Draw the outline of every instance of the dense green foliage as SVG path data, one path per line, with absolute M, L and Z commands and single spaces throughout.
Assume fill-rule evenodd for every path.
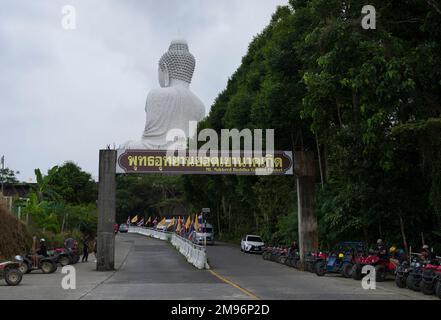
M 180 212 L 185 212 L 187 211 L 184 205 L 182 195 L 182 186 L 180 178 L 175 176 L 139 175 L 119 175 L 117 178 L 117 215 L 116 220 L 119 224 L 125 222 L 129 216 L 133 218 L 136 214 L 140 217 L 152 217 L 169 216 L 175 213 L 175 208 L 181 208 Z
M 96 234 L 97 222 L 97 210 L 96 206 L 97 194 L 96 184 L 88 173 L 82 171 L 80 167 L 71 162 L 67 162 L 60 167 L 56 166 L 48 170 L 47 175 L 43 175 L 39 169 L 35 170 L 36 178 L 37 182 L 29 196 L 29 200 L 24 204 L 23 213 L 23 219 L 27 219 L 32 231 L 42 237 L 46 238 L 50 244 L 57 245 L 62 244 L 65 237 L 69 234 L 75 234 L 77 238 L 81 236 L 93 236 Z
M 49 176 L 48 185 L 52 191 L 59 195 L 63 199 L 65 203 L 75 205 L 86 203 L 95 203 L 97 196 L 97 186 L 90 174 L 81 170 L 81 168 L 72 162 L 66 162 L 64 165 L 58 168 Z
M 253 40 L 241 65 L 229 81 L 227 87 L 217 98 L 201 128 L 275 128 L 276 149 L 291 150 L 314 150 L 317 158 L 318 188 L 316 211 L 319 219 L 321 244 L 325 246 L 339 240 L 363 240 L 371 242 L 380 236 L 400 246 L 410 245 L 419 246 L 423 235 L 428 243 L 440 242 L 441 214 L 441 17 L 439 1 L 370 1 L 377 11 L 377 30 L 365 30 L 361 28 L 362 4 L 358 1 L 326 0 L 291 0 L 289 7 L 279 7 L 269 26 Z M 195 207 L 211 206 L 214 220 L 220 231 L 234 237 L 246 232 L 261 233 L 268 239 L 280 237 L 286 241 L 296 238 L 295 232 L 286 227 L 296 210 L 295 180 L 287 177 L 242 178 L 243 177 L 183 177 L 186 200 Z

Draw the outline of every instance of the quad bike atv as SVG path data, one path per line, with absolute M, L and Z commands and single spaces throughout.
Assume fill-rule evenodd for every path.
M 356 263 L 356 259 L 362 256 L 364 251 L 364 246 L 362 242 L 341 242 L 336 245 L 332 253 L 326 260 L 320 261 L 315 265 L 315 271 L 318 276 L 323 276 L 327 273 L 336 273 L 341 275 L 346 278 L 352 278 L 352 271 L 354 263 Z
M 53 257 L 54 258 L 56 263 L 62 265 L 60 266 L 65 266 L 70 264 L 70 258 L 68 253 L 63 251 L 65 250 L 63 249 L 53 249 L 47 251 L 49 257 Z
M 326 253 L 320 252 L 309 252 L 305 254 L 304 263 L 304 270 L 307 271 L 311 272 L 315 272 L 316 268 L 316 265 L 322 261 L 326 260 L 328 256 Z
M 294 268 L 298 269 L 300 265 L 300 256 L 297 250 L 296 252 L 289 254 L 285 262 L 286 265 Z
M 0 280 L 4 279 L 7 285 L 12 286 L 16 286 L 20 284 L 22 280 L 23 274 L 20 270 L 20 266 L 22 261 L 23 261 L 22 257 L 18 256 L 17 255 L 14 262 L 10 261 L 0 263 Z
M 435 295 L 438 296 L 439 299 L 441 299 L 441 275 L 438 275 L 437 280 L 435 287 Z
M 332 253 L 326 260 L 322 260 L 316 263 L 315 267 L 315 271 L 318 276 L 323 276 L 327 273 L 336 273 L 340 274 L 346 278 L 350 277 L 349 272 L 352 268 L 352 256 L 347 254 L 339 253 L 340 254 Z
M 396 270 L 396 265 L 390 262 L 389 259 L 380 258 L 378 255 L 372 253 L 366 257 L 361 257 L 357 258 L 352 270 L 352 278 L 355 280 L 362 280 L 362 270 L 364 266 L 369 265 L 374 266 L 375 268 L 376 282 L 384 282 L 389 274 L 395 274 Z
M 271 251 L 274 249 L 271 247 L 266 247 L 263 252 L 262 257 L 265 260 L 270 260 Z
M 397 270 L 395 276 L 395 284 L 396 284 L 398 288 L 406 288 L 407 286 L 407 278 L 412 271 L 416 268 L 420 268 L 422 264 L 422 260 L 418 257 L 414 257 L 411 261 L 411 262 L 407 261 L 403 261 L 397 268 Z
M 288 249 L 286 248 L 281 248 L 278 254 L 276 261 L 277 262 L 281 264 L 285 264 L 288 257 Z
M 415 267 L 411 268 L 408 275 L 406 280 L 406 284 L 407 288 L 412 290 L 415 291 L 421 291 L 420 285 L 422 280 L 423 274 L 423 269 L 427 263 L 423 261 L 415 264 Z
M 441 275 L 441 267 L 438 262 L 435 264 L 426 264 L 422 269 L 422 278 L 419 285 L 421 292 L 426 295 L 431 295 L 435 293 L 436 287 L 438 280 Z
M 269 260 L 274 261 L 272 262 L 284 263 L 287 253 L 287 252 L 288 251 L 281 247 L 274 247 L 270 252 L 269 256 Z
M 37 270 L 41 270 L 44 274 L 48 274 L 53 273 L 57 270 L 57 257 L 46 257 L 39 255 L 37 255 L 37 264 L 35 267 L 33 264 L 33 257 L 32 255 L 28 255 L 24 257 L 23 258 L 23 262 L 20 266 L 20 271 L 24 274 L 30 273 L 32 271 Z
M 55 248 L 55 249 L 48 252 L 51 257 L 55 257 L 57 262 L 58 263 L 60 263 L 62 267 L 63 266 L 75 264 L 79 262 L 80 256 L 77 251 L 77 250 L 62 248 Z

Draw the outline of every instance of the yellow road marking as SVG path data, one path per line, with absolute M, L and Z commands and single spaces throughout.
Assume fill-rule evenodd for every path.
M 208 270 L 210 273 L 219 279 L 228 284 L 241 291 L 252 298 L 256 300 L 260 300 L 258 297 L 249 291 L 236 284 L 229 280 L 223 277 L 217 273 L 212 270 Z

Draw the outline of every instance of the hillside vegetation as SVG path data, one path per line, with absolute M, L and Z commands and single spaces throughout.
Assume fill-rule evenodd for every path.
M 377 30 L 364 30 L 361 26 L 363 2 L 352 0 L 289 0 L 289 6 L 279 7 L 268 26 L 252 41 L 240 67 L 232 76 L 226 88 L 217 98 L 201 127 L 214 129 L 275 128 L 275 143 L 278 150 L 311 150 L 315 152 L 317 163 L 317 212 L 320 228 L 320 241 L 323 247 L 340 240 L 362 240 L 371 243 L 380 237 L 401 247 L 420 246 L 423 240 L 431 245 L 441 242 L 441 17 L 439 1 L 408 0 L 404 1 L 374 0 L 368 3 L 376 8 Z M 276 242 L 296 238 L 295 228 L 296 200 L 294 179 L 289 177 L 187 177 L 183 183 L 187 202 L 197 208 L 210 206 L 219 231 L 237 238 L 247 232 L 260 232 L 268 240 Z
M 0 260 L 9 259 L 14 256 L 18 254 L 24 254 L 28 252 L 32 242 L 32 238 L 25 225 L 14 217 L 2 203 L 0 203 Z

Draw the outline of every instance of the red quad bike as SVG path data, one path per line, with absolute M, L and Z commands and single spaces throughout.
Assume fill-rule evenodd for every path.
M 390 262 L 389 259 L 381 259 L 378 255 L 374 254 L 370 254 L 369 256 L 365 257 L 356 257 L 356 262 L 353 267 L 352 272 L 352 278 L 355 280 L 362 280 L 362 270 L 365 265 L 370 265 L 375 267 L 376 275 L 376 282 L 384 282 L 389 274 L 394 275 L 396 270 L 396 265 Z
M 0 263 L 0 280 L 4 279 L 7 285 L 12 286 L 16 286 L 20 284 L 22 280 L 23 275 L 21 271 L 20 272 L 20 267 L 21 263 L 23 260 L 20 256 L 16 256 L 16 257 L 14 262 L 10 261 Z
M 329 255 L 323 252 L 309 252 L 305 254 L 304 261 L 304 270 L 307 271 L 314 273 L 317 269 L 316 265 L 322 261 L 326 261 Z
M 420 282 L 419 287 L 422 293 L 426 295 L 430 295 L 435 294 L 435 293 L 438 288 L 438 294 L 440 287 L 439 280 L 441 277 L 441 267 L 438 262 L 435 264 L 426 264 L 422 269 L 422 278 Z
M 80 254 L 79 256 L 78 250 L 74 249 L 58 248 L 56 248 L 50 252 L 50 255 L 55 257 L 57 258 L 57 262 L 61 264 L 63 266 L 70 265 L 78 263 L 80 259 Z

